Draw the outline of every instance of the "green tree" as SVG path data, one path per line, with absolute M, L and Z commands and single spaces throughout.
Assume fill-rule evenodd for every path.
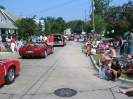
M 23 19 L 16 20 L 14 24 L 14 25 L 18 27 L 18 33 L 19 37 L 24 38 L 22 37 L 26 37 L 32 35 L 38 35 L 38 26 L 32 18 L 21 18 Z
M 63 19 L 62 17 L 59 17 L 53 22 L 52 27 L 52 33 L 62 33 L 63 34 L 65 29 L 67 28 L 67 24 Z
M 95 14 L 103 16 L 105 10 L 106 11 L 108 9 L 110 2 L 114 1 L 112 0 L 94 0 L 95 12 Z
M 44 28 L 39 20 L 38 29 L 38 31 L 41 35 L 42 33 L 42 28 Z
M 45 22 L 45 33 L 46 35 L 50 35 L 51 33 L 51 26 L 50 22 Z
M 99 32 L 100 33 L 105 30 L 106 24 L 103 18 L 101 17 L 103 16 L 97 15 L 96 14 L 94 21 L 95 19 L 95 28 L 96 32 Z
M 67 23 L 69 28 L 71 28 L 73 33 L 77 33 L 80 34 L 81 33 L 84 26 L 84 21 L 80 20 L 72 20 L 74 21 L 70 21 Z
M 89 21 L 84 23 L 84 30 L 86 33 L 90 33 L 92 29 L 92 21 L 90 19 Z
M 115 32 L 114 34 L 110 34 L 109 36 L 113 35 L 111 36 L 119 35 L 123 35 L 124 32 L 132 30 L 133 24 L 133 12 L 132 14 L 133 10 L 133 2 L 129 1 L 129 2 L 124 4 L 120 6 L 115 6 L 109 7 L 109 8 L 104 14 L 104 18 L 107 23 L 108 23 L 106 29 L 107 31 L 111 31 L 112 29 L 116 31 Z
M 1 5 L 0 7 L 1 9 L 5 9 L 5 7 Z

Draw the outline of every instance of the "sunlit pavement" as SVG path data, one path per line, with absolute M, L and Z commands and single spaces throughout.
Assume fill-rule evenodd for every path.
M 0 99 L 63 99 L 67 97 L 69 98 L 67 99 L 132 99 L 133 97 L 129 97 L 120 93 L 118 89 L 121 88 L 126 88 L 131 86 L 126 85 L 121 82 L 116 82 L 108 81 L 101 79 L 98 77 L 98 73 L 93 66 L 91 62 L 90 57 L 85 56 L 82 52 L 81 49 L 83 45 L 83 43 L 74 41 L 69 41 L 67 45 L 64 47 L 55 47 L 55 51 L 54 54 L 50 54 L 47 58 L 40 58 L 22 59 L 18 54 L 18 53 L 1 54 L 2 58 L 12 59 L 16 59 L 20 61 L 21 63 L 21 71 L 19 76 L 18 76 L 13 84 L 1 86 L 0 93 Z M 55 92 L 55 90 L 60 89 L 62 88 L 68 88 L 73 89 L 78 93 L 76 93 L 71 90 L 63 90 Z M 70 96 L 73 94 L 75 96 Z M 59 95 L 63 97 L 56 96 Z

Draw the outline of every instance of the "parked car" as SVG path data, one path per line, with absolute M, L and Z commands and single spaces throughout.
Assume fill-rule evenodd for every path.
M 20 62 L 16 60 L 1 59 L 0 60 L 0 85 L 5 84 L 3 83 L 9 84 L 13 83 L 15 79 L 15 76 L 19 74 L 20 70 Z
M 31 57 L 42 57 L 46 58 L 48 54 L 50 54 L 54 52 L 54 50 L 53 46 L 51 46 L 41 42 L 36 42 L 35 44 L 31 44 L 27 45 L 24 46 L 19 49 L 19 54 L 22 58 Z
M 54 38 L 55 36 L 54 41 L 54 45 L 58 45 L 63 46 L 67 44 L 67 39 L 61 34 L 53 34 Z

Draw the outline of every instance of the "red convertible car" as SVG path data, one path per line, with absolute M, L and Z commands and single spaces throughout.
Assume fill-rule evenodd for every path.
M 10 60 L 4 59 L 0 59 L 0 85 L 5 84 L 3 83 L 9 84 L 13 83 L 15 79 L 15 76 L 19 74 L 20 70 L 20 62 L 16 60 Z
M 47 45 L 48 44 L 38 42 L 38 43 L 26 45 L 25 46 L 20 48 L 19 50 L 19 54 L 22 58 L 31 57 L 42 57 L 46 58 L 48 54 L 50 54 L 54 52 L 54 50 L 53 46 Z

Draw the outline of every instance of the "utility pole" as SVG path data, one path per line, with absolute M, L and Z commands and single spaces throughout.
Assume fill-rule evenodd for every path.
M 94 16 L 95 18 L 94 13 L 94 0 L 92 0 L 92 20 L 93 32 L 93 40 L 95 39 L 94 35 L 95 37 L 95 25 Z
M 85 10 L 85 23 L 86 21 L 86 11 L 88 10 Z

